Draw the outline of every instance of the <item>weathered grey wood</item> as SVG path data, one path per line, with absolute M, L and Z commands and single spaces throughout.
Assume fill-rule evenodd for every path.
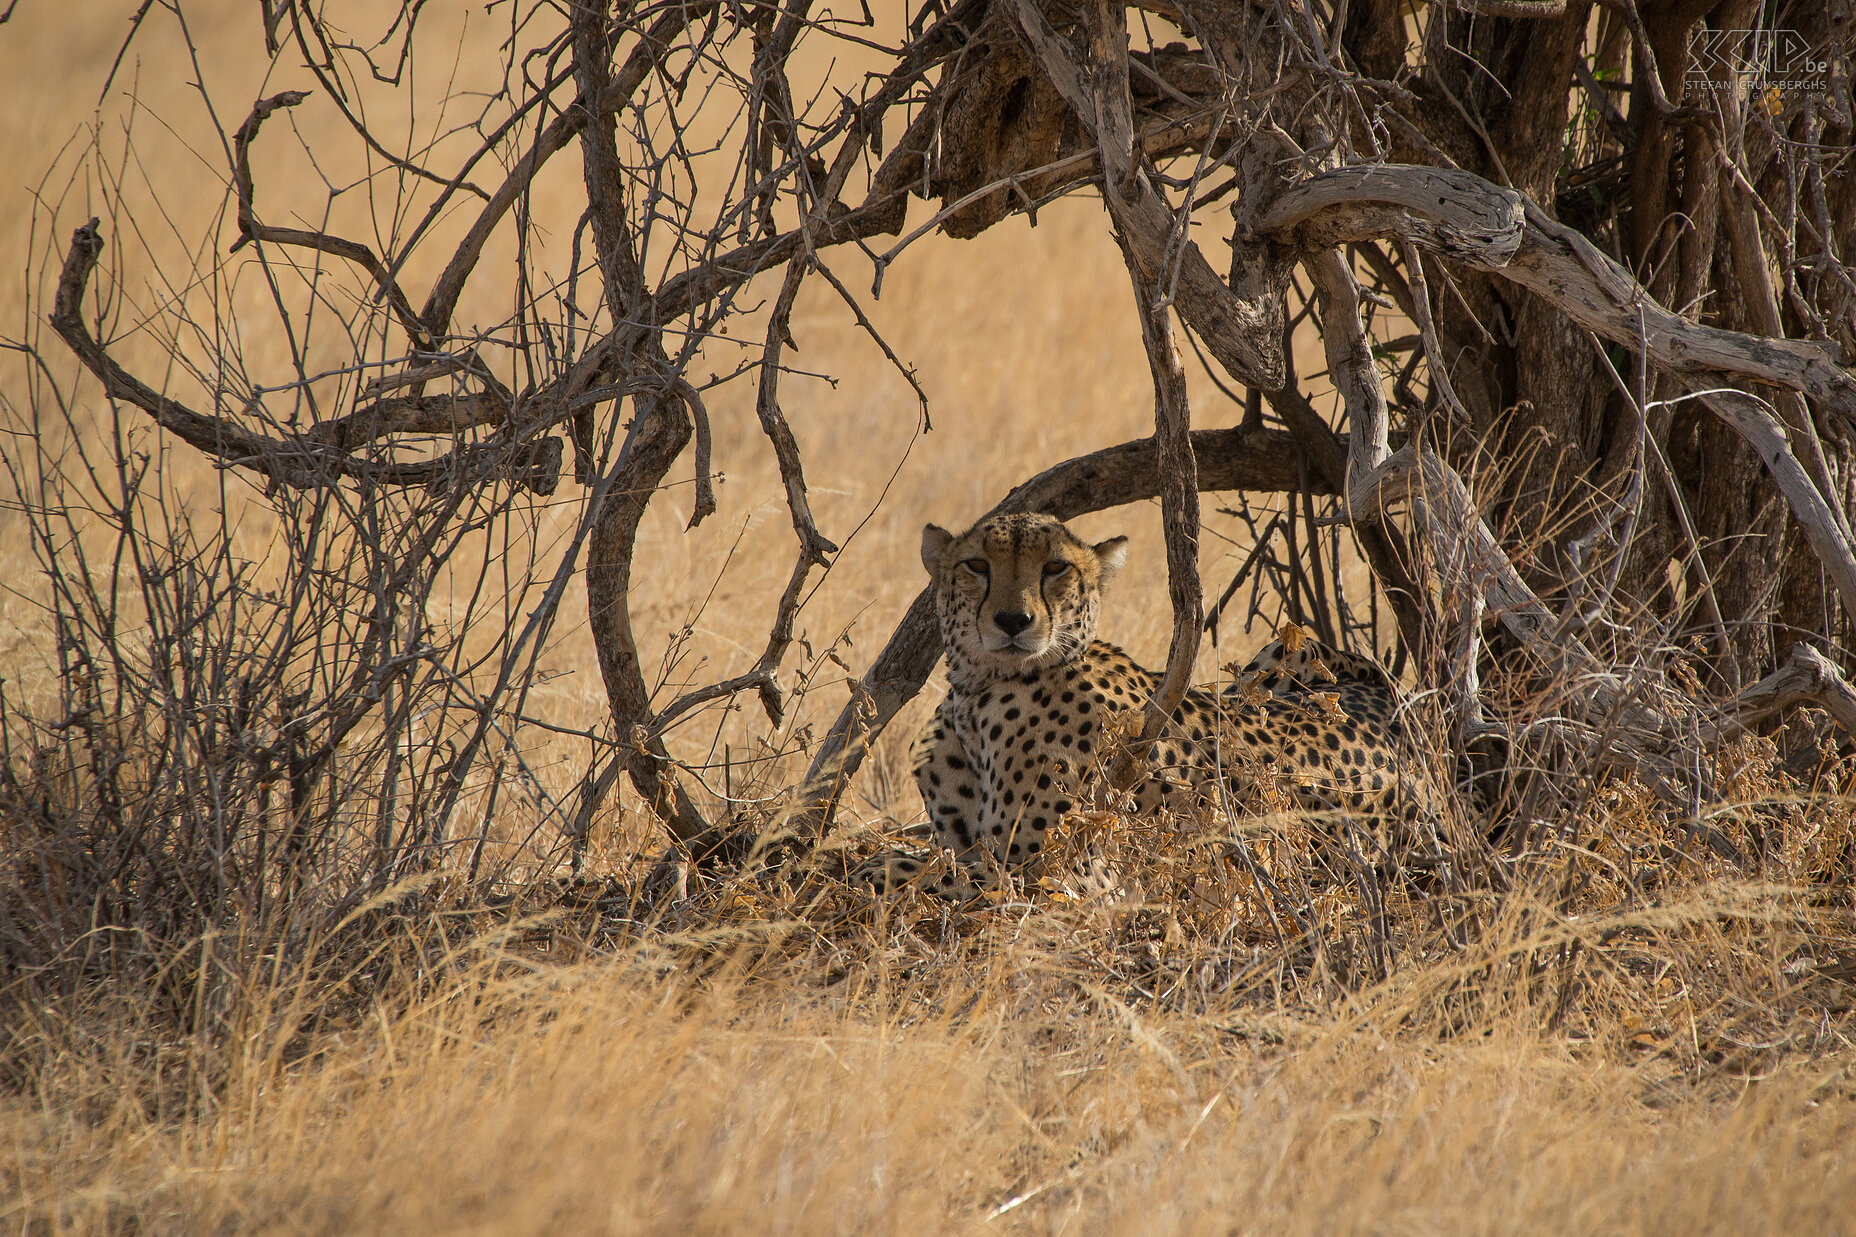
M 1371 502 L 1368 483 L 1390 454 L 1388 413 L 1380 376 L 1374 364 L 1370 343 L 1361 322 L 1359 292 L 1354 276 L 1337 251 L 1329 249 L 1310 256 L 1305 263 L 1327 306 L 1323 339 L 1330 378 L 1341 398 L 1351 432 L 1347 474 L 1349 507 L 1360 506 Z
M 1505 267 L 1522 244 L 1527 217 L 1523 196 L 1463 171 L 1404 165 L 1356 165 L 1327 171 L 1284 189 L 1255 223 L 1256 230 L 1300 251 L 1334 249 L 1353 242 L 1395 236 L 1406 238 L 1440 255 L 1488 269 Z
M 1720 372 L 1795 389 L 1818 400 L 1851 421 L 1856 421 L 1856 377 L 1843 367 L 1832 346 L 1808 341 L 1771 339 L 1703 326 L 1677 315 L 1655 301 L 1629 273 L 1580 234 L 1552 220 L 1530 204 L 1522 247 L 1500 273 L 1549 299 L 1561 311 L 1606 338 L 1632 348 L 1647 347 L 1654 365 L 1678 375 L 1699 376 Z
M 1681 727 L 1669 710 L 1659 707 L 1658 692 L 1626 681 L 1605 666 L 1573 633 L 1562 629 L 1546 605 L 1523 580 L 1479 512 L 1467 487 L 1447 463 L 1414 441 L 1391 453 L 1383 386 L 1360 315 L 1359 292 L 1351 271 L 1337 250 L 1328 249 L 1303 259 L 1325 302 L 1324 339 L 1330 377 L 1341 396 L 1352 433 L 1347 467 L 1349 516 L 1359 525 L 1377 522 L 1398 502 L 1409 506 L 1442 580 L 1445 605 L 1455 604 L 1462 632 L 1455 687 L 1466 726 L 1482 729 L 1474 655 L 1482 614 L 1490 610 L 1581 707 L 1574 720 L 1610 736 L 1593 755 L 1600 763 L 1654 764 L 1667 782 L 1677 787 L 1687 780 L 1686 771 L 1661 756 Z
M 1822 706 L 1848 732 L 1856 735 L 1856 688 L 1818 650 L 1802 643 L 1792 647 L 1786 665 L 1722 704 L 1720 719 L 1703 722 L 1703 739 L 1715 742 L 1749 733 L 1751 725 L 1796 704 L 1812 703 Z
M 1766 404 L 1743 392 L 1728 387 L 1691 385 L 1710 409 L 1736 430 L 1758 453 L 1845 605 L 1856 613 L 1856 555 L 1833 508 L 1810 477 L 1792 447 L 1788 430 Z
M 1652 363 L 1677 375 L 1758 452 L 1845 604 L 1856 610 L 1856 555 L 1843 524 L 1792 448 L 1786 427 L 1763 402 L 1726 384 L 1735 379 L 1767 382 L 1814 397 L 1856 420 L 1856 379 L 1820 344 L 1760 337 L 1701 326 L 1663 308 L 1632 276 L 1578 233 L 1548 218 L 1519 195 L 1464 172 L 1392 164 L 1330 170 L 1282 192 L 1260 220 L 1258 228 L 1286 245 L 1333 245 L 1392 236 L 1509 278 L 1536 292 L 1593 332 L 1648 354 Z M 1329 304 L 1325 341 L 1330 369 L 1354 430 L 1348 468 L 1348 502 L 1356 520 L 1372 518 L 1394 499 L 1409 500 L 1427 527 L 1440 562 L 1461 562 L 1464 583 L 1473 585 L 1516 636 L 1549 662 L 1601 685 L 1595 704 L 1616 705 L 1619 685 L 1569 633 L 1549 633 L 1550 611 L 1521 581 L 1469 501 L 1460 479 L 1444 464 L 1406 448 L 1393 457 L 1386 452 L 1384 399 L 1360 323 L 1352 274 L 1331 247 L 1304 259 Z
M 1564 313 L 1601 336 L 1632 348 L 1647 348 L 1653 363 L 1669 372 L 1694 377 L 1723 373 L 1794 389 L 1856 421 L 1856 380 L 1829 344 L 1766 338 L 1696 324 L 1662 306 L 1622 267 L 1583 236 L 1552 219 L 1520 196 L 1466 172 L 1405 165 L 1375 165 L 1331 170 L 1285 190 L 1259 221 L 1257 230 L 1285 244 L 1309 250 L 1387 236 L 1408 239 L 1439 254 L 1503 276 L 1547 298 Z

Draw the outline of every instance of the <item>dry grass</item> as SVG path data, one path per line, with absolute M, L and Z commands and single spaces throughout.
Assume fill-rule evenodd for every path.
M 409 1005 L 359 1004 L 287 1067 L 259 1032 L 213 1102 L 162 1118 L 148 1099 L 159 1044 L 113 1044 L 115 1054 L 22 1089 L 7 1116 L 15 1215 L 61 1231 L 702 1232 L 1840 1232 L 1856 1201 L 1856 1096 L 1846 983 L 1815 974 L 1825 920 L 1784 889 L 1698 881 L 1650 909 L 1593 918 L 1510 914 L 1467 950 L 1419 940 L 1391 980 L 1352 991 L 1322 981 L 1318 964 L 1277 997 L 1201 983 L 1206 966 L 1267 951 L 1080 908 L 993 910 L 943 924 L 937 911 L 904 906 L 883 922 L 776 919 L 767 900 L 711 920 L 709 930 L 587 950 L 582 932 L 538 929 L 478 955 Z
M 212 1036 L 177 1031 L 128 988 L 79 987 L 31 1009 L 10 998 L 0 1063 L 0 1226 L 23 1232 L 1256 1232 L 1841 1232 L 1856 1226 L 1856 929 L 1851 898 L 1852 810 L 1830 779 L 1800 790 L 1752 750 L 1719 825 L 1741 841 L 1758 824 L 1774 839 L 1758 879 L 1671 848 L 1682 832 L 1633 785 L 1598 788 L 1575 846 L 1502 869 L 1512 884 L 1394 900 L 1389 972 L 1363 953 L 1360 906 L 1345 887 L 1319 898 L 1321 946 L 1280 947 L 1271 903 L 1185 834 L 1137 860 L 1146 905 L 1039 904 L 957 913 L 910 899 L 879 907 L 842 888 L 745 882 L 702 890 L 649 928 L 624 921 L 628 905 L 563 906 L 539 891 L 523 916 L 469 909 L 395 930 L 282 983 L 247 940 L 212 940 L 168 956 L 154 982 L 213 1008 Z M 912 396 L 829 291 L 809 283 L 792 321 L 802 366 L 840 381 L 787 379 L 785 400 L 807 459 L 819 526 L 846 549 L 801 616 L 808 639 L 861 669 L 922 582 L 915 546 L 923 521 L 960 524 L 1053 460 L 1146 433 L 1152 401 L 1124 272 L 1095 202 L 1078 200 L 963 244 L 935 239 L 890 271 L 871 316 L 932 395 L 935 432 L 918 437 Z M 714 398 L 722 514 L 690 535 L 673 487 L 646 525 L 634 610 L 649 654 L 681 653 L 666 682 L 717 677 L 756 652 L 789 555 L 776 474 L 739 383 Z M 100 82 L 121 32 L 25 4 L 0 39 L 0 146 L 11 183 L 35 183 L 92 104 L 55 86 Z M 148 157 L 131 168 L 179 227 L 144 218 L 145 266 L 192 243 L 222 192 L 173 152 L 203 142 L 189 71 L 155 30 L 134 70 Z M 14 698 L 49 694 L 54 660 L 33 558 L 0 513 L 0 669 Z M 1154 663 L 1168 637 L 1156 510 L 1081 520 L 1088 535 L 1134 534 L 1134 563 L 1108 607 L 1104 633 Z M 9 270 L 38 270 L 89 212 L 117 142 L 108 113 L 97 159 L 68 193 L 69 154 L 36 213 L 15 189 L 0 241 Z M 532 710 L 567 725 L 595 725 L 605 705 L 578 601 L 559 625 Z M 919 814 L 903 752 L 927 702 L 918 702 L 887 735 L 846 810 L 854 820 L 890 824 Z M 802 736 L 843 702 L 832 670 L 773 743 L 789 755 L 761 775 L 775 782 L 803 764 Z M 605 821 L 596 859 L 622 877 L 652 840 L 630 813 Z M 188 6 L 201 39 L 248 46 L 256 5 Z M 585 768 L 585 746 L 536 735 L 528 757 L 559 792 Z M 676 738 L 692 748 L 770 738 L 751 716 L 710 714 Z M 182 451 L 165 478 L 176 499 L 210 511 L 221 479 Z M 212 60 L 228 125 L 266 85 L 229 54 Z M 264 510 L 232 479 L 242 553 L 262 564 L 269 542 Z M 537 540 L 552 551 L 576 515 L 571 487 L 533 510 Z M 1306 864 L 1307 842 L 1264 828 L 1250 839 L 1280 873 Z M 27 367 L 14 353 L 0 361 L 10 432 L 20 431 Z M 1218 524 L 1205 542 L 1208 581 L 1221 582 L 1244 545 Z M 1237 413 L 1195 372 L 1198 423 L 1228 424 Z M 321 202 L 320 182 L 278 169 L 269 192 Z M 296 119 L 313 145 L 338 140 L 338 123 L 308 107 Z M 276 365 L 278 342 L 252 338 L 247 363 Z M 1226 659 L 1265 638 L 1226 628 Z M 495 33 L 459 38 L 467 64 Z M 494 281 L 470 312 L 497 317 Z M 520 814 L 495 829 L 522 839 Z M 847 254 L 846 282 L 869 286 Z

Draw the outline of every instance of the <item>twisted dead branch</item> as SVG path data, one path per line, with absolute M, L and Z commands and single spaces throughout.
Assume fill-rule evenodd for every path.
M 1856 412 L 1856 380 L 1816 345 L 1758 338 L 1701 326 L 1665 310 L 1626 272 L 1582 237 L 1543 216 L 1516 195 L 1463 172 L 1377 166 L 1328 172 L 1283 192 L 1259 226 L 1287 243 L 1338 244 L 1391 237 L 1468 265 L 1490 270 L 1553 299 L 1575 322 L 1617 342 L 1644 347 L 1652 363 L 1672 373 L 1772 382 L 1817 398 L 1848 416 Z M 1350 384 L 1342 387 L 1357 448 L 1349 463 L 1349 495 L 1357 519 L 1368 519 L 1391 497 L 1387 482 L 1418 467 L 1415 452 L 1393 462 L 1384 434 L 1386 405 L 1358 323 L 1358 297 L 1349 291 L 1353 278 L 1336 259 L 1324 259 L 1316 269 L 1338 317 L 1327 333 L 1331 369 Z M 1702 398 L 1758 450 L 1847 604 L 1856 603 L 1856 555 L 1840 521 L 1799 462 L 1778 419 L 1743 392 L 1716 388 Z M 1548 629 L 1549 614 L 1510 570 L 1494 573 L 1490 605 L 1524 642 L 1536 645 Z M 1475 537 L 1479 562 L 1498 552 L 1486 529 Z M 1465 544 L 1470 538 L 1444 529 L 1438 546 Z M 1586 674 L 1592 663 L 1575 648 L 1569 654 Z M 1400 482 L 1397 494 L 1409 498 L 1415 483 Z M 1446 505 L 1461 510 L 1453 485 Z
M 1173 218 L 1136 167 L 1137 146 L 1129 96 L 1127 11 L 1118 0 L 1096 0 L 1085 8 L 1081 32 L 1086 50 L 1078 59 L 1029 0 L 1017 0 L 1017 15 L 1045 70 L 1096 140 L 1102 169 L 1104 196 L 1129 273 L 1155 393 L 1155 440 L 1163 483 L 1160 497 L 1174 625 L 1167 665 L 1153 698 L 1147 704 L 1139 743 L 1129 745 L 1110 774 L 1114 785 L 1132 784 L 1149 743 L 1156 739 L 1189 689 L 1203 625 L 1202 591 L 1198 571 L 1198 471 L 1192 448 L 1185 381 L 1166 301 L 1186 264 L 1183 220 Z M 1267 313 L 1231 337 L 1256 351 L 1248 367 L 1233 371 L 1266 385 L 1281 385 L 1281 358 L 1266 351 L 1277 340 Z
M 366 270 L 388 302 L 416 350 L 430 352 L 434 346 L 422 319 L 416 314 L 388 267 L 365 244 L 313 230 L 276 227 L 259 222 L 255 207 L 255 191 L 249 161 L 250 147 L 265 120 L 280 108 L 294 108 L 310 97 L 307 91 L 285 91 L 259 101 L 234 135 L 235 168 L 234 177 L 240 237 L 232 247 L 232 253 L 255 241 L 306 248 L 343 258 Z
M 1826 710 L 1845 731 L 1856 735 L 1856 688 L 1825 656 L 1805 644 L 1794 645 L 1783 667 L 1722 704 L 1723 718 L 1703 720 L 1703 735 L 1708 742 L 1715 743 L 1749 734 L 1754 725 L 1800 703 L 1816 704 Z

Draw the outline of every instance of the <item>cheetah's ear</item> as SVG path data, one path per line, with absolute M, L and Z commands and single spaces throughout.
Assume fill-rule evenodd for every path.
M 1100 586 L 1106 586 L 1117 575 L 1125 564 L 1127 555 L 1128 540 L 1127 536 L 1117 536 L 1096 544 L 1091 547 L 1099 562 L 1100 578 Z
M 921 546 L 921 555 L 924 566 L 931 576 L 935 576 L 948 549 L 954 539 L 953 534 L 935 524 L 927 524 L 923 530 Z

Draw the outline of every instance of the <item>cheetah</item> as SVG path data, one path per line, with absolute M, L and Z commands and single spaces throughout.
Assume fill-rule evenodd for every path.
M 961 901 L 994 884 L 1001 871 L 1029 876 L 1038 870 L 1052 829 L 1069 813 L 1106 790 L 1105 759 L 1124 735 L 1134 733 L 1160 678 L 1113 645 L 1095 639 L 1102 593 L 1127 561 L 1127 538 L 1119 536 L 1091 545 L 1047 514 L 990 516 L 959 537 L 930 523 L 923 532 L 922 558 L 933 584 L 950 688 L 918 741 L 915 774 L 933 832 L 934 854 L 892 850 L 863 866 L 861 878 L 879 889 L 908 881 Z M 1429 809 L 1398 690 L 1377 661 L 1326 647 L 1293 627 L 1258 653 L 1227 691 L 1190 690 L 1153 748 L 1133 795 L 1137 812 L 1183 811 L 1217 801 L 1219 768 L 1237 801 L 1255 806 L 1262 781 L 1286 787 L 1289 803 L 1314 811 L 1407 817 Z

